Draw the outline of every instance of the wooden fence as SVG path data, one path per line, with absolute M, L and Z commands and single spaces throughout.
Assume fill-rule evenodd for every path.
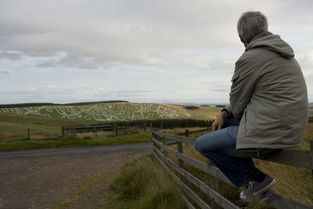
M 120 126 L 116 124 L 112 124 L 114 125 L 97 125 L 79 126 L 66 126 L 62 127 L 61 132 L 62 137 L 63 137 L 69 133 L 71 134 L 76 133 L 94 132 L 103 131 L 112 131 L 114 136 L 117 136 L 119 131 L 119 130 L 131 128 L 142 128 L 145 132 L 146 130 L 146 124 L 144 124 L 141 126 Z
M 178 184 L 189 198 L 183 195 L 183 199 L 189 209 L 195 209 L 195 206 L 187 199 L 192 199 L 195 204 L 202 209 L 210 209 L 217 205 L 222 208 L 229 209 L 241 209 L 239 207 L 219 193 L 219 183 L 221 181 L 233 186 L 231 182 L 227 179 L 219 169 L 215 167 L 192 158 L 183 153 L 183 143 L 188 144 L 194 144 L 196 138 L 188 137 L 189 132 L 185 131 L 186 136 L 173 135 L 156 131 L 152 131 L 152 137 L 154 152 L 154 154 L 159 163 L 165 168 L 176 184 Z M 284 150 L 278 153 L 265 156 L 258 159 L 309 169 L 313 169 L 313 141 L 311 141 L 311 150 Z M 265 201 L 276 209 L 313 209 L 313 206 L 291 200 L 286 199 L 280 195 L 270 190 L 268 197 Z M 212 187 L 202 181 L 184 169 L 185 163 L 209 175 L 214 177 Z M 209 198 L 213 199 L 213 206 L 211 206 L 203 200 L 184 182 L 187 182 L 194 185 L 207 195 Z M 178 159 L 178 165 L 171 160 L 168 156 L 170 154 L 176 156 Z M 167 145 L 177 144 L 177 151 Z

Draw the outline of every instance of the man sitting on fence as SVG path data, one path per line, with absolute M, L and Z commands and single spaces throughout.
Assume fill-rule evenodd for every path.
M 266 17 L 259 12 L 247 12 L 242 14 L 238 22 L 237 28 L 239 36 L 245 47 L 245 51 L 236 63 L 232 81 L 230 96 L 230 106 L 223 109 L 214 122 L 212 126 L 213 131 L 198 138 L 195 144 L 196 150 L 209 159 L 229 178 L 234 185 L 241 189 L 240 197 L 244 199 L 251 197 L 259 197 L 277 182 L 271 177 L 255 167 L 252 158 L 276 152 L 282 149 L 296 147 L 303 136 L 307 121 L 308 107 L 307 88 L 300 67 L 295 59 L 292 48 L 278 36 L 269 32 Z

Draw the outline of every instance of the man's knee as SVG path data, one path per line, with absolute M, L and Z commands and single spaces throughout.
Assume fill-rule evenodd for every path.
M 203 136 L 201 136 L 197 138 L 194 145 L 195 148 L 198 152 L 203 153 L 205 148 L 204 143 L 203 144 L 204 139 Z

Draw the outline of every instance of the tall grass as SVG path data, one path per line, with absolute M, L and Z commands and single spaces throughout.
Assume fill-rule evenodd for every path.
M 154 159 L 152 154 L 150 154 L 139 158 L 132 162 L 126 165 L 121 173 L 110 186 L 110 193 L 104 201 L 103 209 L 174 209 L 184 209 L 185 207 L 180 195 L 180 191 L 169 176 L 167 174 Z

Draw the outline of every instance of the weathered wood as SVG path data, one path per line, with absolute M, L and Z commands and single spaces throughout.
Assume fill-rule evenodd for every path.
M 313 206 L 310 206 L 296 201 L 290 200 L 288 200 L 284 198 L 280 195 L 272 191 L 270 191 L 269 193 L 268 191 L 267 197 L 264 201 L 268 203 L 270 205 L 278 209 L 313 209 Z
M 156 136 L 157 134 L 160 138 L 164 138 L 168 140 L 174 140 L 176 141 L 185 143 L 190 144 L 194 144 L 194 142 L 195 138 L 181 136 L 168 134 L 167 133 L 163 133 L 155 131 L 153 131 Z
M 177 151 L 182 154 L 183 154 L 183 146 L 182 142 L 178 142 L 177 145 Z M 181 159 L 179 159 L 179 165 L 180 167 L 184 167 L 184 161 Z
M 179 143 L 176 141 L 172 141 L 174 140 L 170 141 L 166 141 L 164 144 L 168 146 L 169 145 L 175 145 Z
M 158 156 L 155 152 L 155 156 L 157 160 L 164 168 L 172 178 L 176 184 L 178 184 L 193 200 L 201 209 L 213 209 L 199 197 L 185 184 L 170 170 Z
M 311 140 L 310 143 L 310 150 L 313 154 L 313 140 Z M 312 178 L 313 176 L 313 168 L 312 170 Z M 313 157 L 312 160 L 313 162 Z
M 154 143 L 155 144 L 161 147 L 165 151 L 170 153 L 173 154 L 179 158 L 180 158 L 189 164 L 213 176 L 216 176 L 221 180 L 232 185 L 228 179 L 216 168 L 207 165 L 202 162 L 196 160 L 177 152 L 166 146 L 160 142 L 155 139 L 152 139 Z M 287 209 L 313 209 L 313 207 L 296 201 L 286 199 L 280 195 L 272 191 L 270 191 L 268 196 L 266 200 L 265 201 L 272 206 L 278 209 L 282 208 Z M 175 163 L 173 163 L 177 169 L 181 169 L 182 168 L 178 167 Z M 159 154 L 161 152 L 155 149 L 155 152 Z M 163 160 L 168 161 L 168 158 Z M 187 172 L 186 171 L 182 169 L 185 172 Z
M 197 130 L 191 131 L 189 131 L 189 134 L 197 133 L 201 132 L 208 131 L 212 130 L 212 128 L 206 128 Z
M 65 135 L 65 131 L 64 127 L 62 127 L 61 132 L 61 136 L 64 137 Z
M 256 159 L 259 159 L 272 162 L 289 165 L 297 167 L 307 168 L 309 169 L 313 169 L 313 152 L 304 150 L 282 150 L 281 152 L 266 155 L 266 156 L 259 157 Z
M 287 209 L 313 209 L 313 207 L 296 201 L 286 199 L 280 195 L 272 191 L 270 191 L 268 196 L 266 200 L 264 201 L 266 202 L 270 205 L 278 209 L 282 208 Z M 174 169 L 178 172 L 185 177 L 187 177 L 186 176 L 188 172 L 179 167 L 174 163 L 171 161 L 171 164 Z M 205 186 L 200 184 L 196 181 L 191 178 L 191 180 L 189 179 L 187 179 L 199 188 L 203 190 L 202 191 L 206 189 Z M 163 160 L 164 159 L 167 162 L 171 160 L 167 159 L 166 157 L 165 159 L 165 155 L 155 148 L 155 153 L 161 156 L 164 156 Z M 183 173 L 179 172 L 179 170 L 184 172 Z M 221 203 L 217 201 L 216 201 L 217 204 Z M 211 191 L 213 190 L 214 191 L 212 188 Z
M 228 179 L 216 168 L 208 165 L 200 161 L 198 161 L 174 150 L 166 146 L 162 143 L 158 141 L 154 138 L 152 138 L 153 143 L 161 148 L 166 153 L 170 153 L 174 155 L 180 159 L 194 167 L 198 168 L 198 169 L 211 175 L 216 177 L 221 180 L 232 185 Z M 278 209 L 282 208 L 287 209 L 313 209 L 313 206 L 308 205 L 292 200 L 288 200 L 276 193 L 272 191 L 270 191 L 265 201 L 272 206 Z M 209 191 L 215 191 L 209 187 L 208 188 L 206 184 L 197 181 L 197 179 L 186 171 L 178 166 L 169 159 L 155 147 L 155 154 L 161 157 L 173 168 L 183 176 L 195 185 L 201 189 L 205 192 L 209 188 Z M 286 150 L 279 153 L 277 158 L 274 160 L 279 161 L 281 157 L 284 165 L 288 163 L 284 163 L 285 160 L 284 157 L 287 153 L 294 154 L 290 156 L 294 157 L 297 154 L 304 155 L 299 158 L 304 158 L 305 156 L 309 157 L 308 160 L 313 162 L 313 157 L 308 153 L 313 151 L 291 150 Z M 313 142 L 310 142 L 311 149 L 313 146 Z M 296 163 L 292 161 L 288 164 L 296 164 Z M 158 135 L 153 135 L 156 137 L 161 137 Z M 278 154 L 276 153 L 274 157 Z M 215 202 L 219 203 L 218 201 Z
M 65 126 L 61 128 L 65 130 L 63 131 L 67 131 L 73 133 L 79 133 L 88 132 L 105 131 L 112 131 L 114 127 L 115 126 L 109 125 L 90 125 L 86 126 Z
M 27 131 L 27 139 L 30 140 L 30 128 L 28 128 Z
M 265 155 L 267 156 L 258 157 L 258 159 L 278 163 L 299 167 L 311 169 L 313 169 L 313 152 L 305 150 L 282 150 L 281 152 Z M 189 137 L 177 136 L 169 134 L 158 132 L 154 133 L 162 138 L 173 140 L 189 144 L 194 144 L 195 140 L 195 138 Z
M 194 131 L 189 131 L 189 135 L 192 134 L 201 132 L 213 130 L 210 128 L 202 128 L 204 129 L 192 130 Z M 179 136 L 185 135 L 185 132 L 180 132 L 175 134 L 176 135 L 181 135 Z
M 163 150 L 174 155 L 178 158 L 182 160 L 192 166 L 198 169 L 227 183 L 231 185 L 233 184 L 227 179 L 229 178 L 225 177 L 223 173 L 217 168 L 216 167 L 207 165 L 207 164 L 197 160 L 189 157 L 183 154 L 181 154 L 170 148 L 166 146 L 157 140 L 153 138 L 152 137 L 152 141 L 159 146 Z
M 118 128 L 117 124 L 114 124 L 113 133 L 114 136 L 117 136 L 118 134 Z
M 184 195 L 182 195 L 182 198 L 186 205 L 188 209 L 196 209 Z
M 111 128 L 112 130 L 113 126 L 114 125 L 86 125 L 84 126 L 64 126 L 64 129 L 66 130 L 70 130 L 85 129 L 100 128 Z
M 239 209 L 239 207 L 234 204 L 213 189 L 208 186 L 208 185 L 197 178 L 195 177 L 191 174 L 178 166 L 172 161 L 169 159 L 158 150 L 156 149 L 154 149 L 157 154 L 161 159 L 165 160 L 166 164 L 168 165 L 185 178 L 190 182 L 200 189 L 211 198 L 214 199 L 215 202 L 223 208 L 228 209 Z
M 184 135 L 185 137 L 189 137 L 189 131 L 190 130 L 186 129 Z

